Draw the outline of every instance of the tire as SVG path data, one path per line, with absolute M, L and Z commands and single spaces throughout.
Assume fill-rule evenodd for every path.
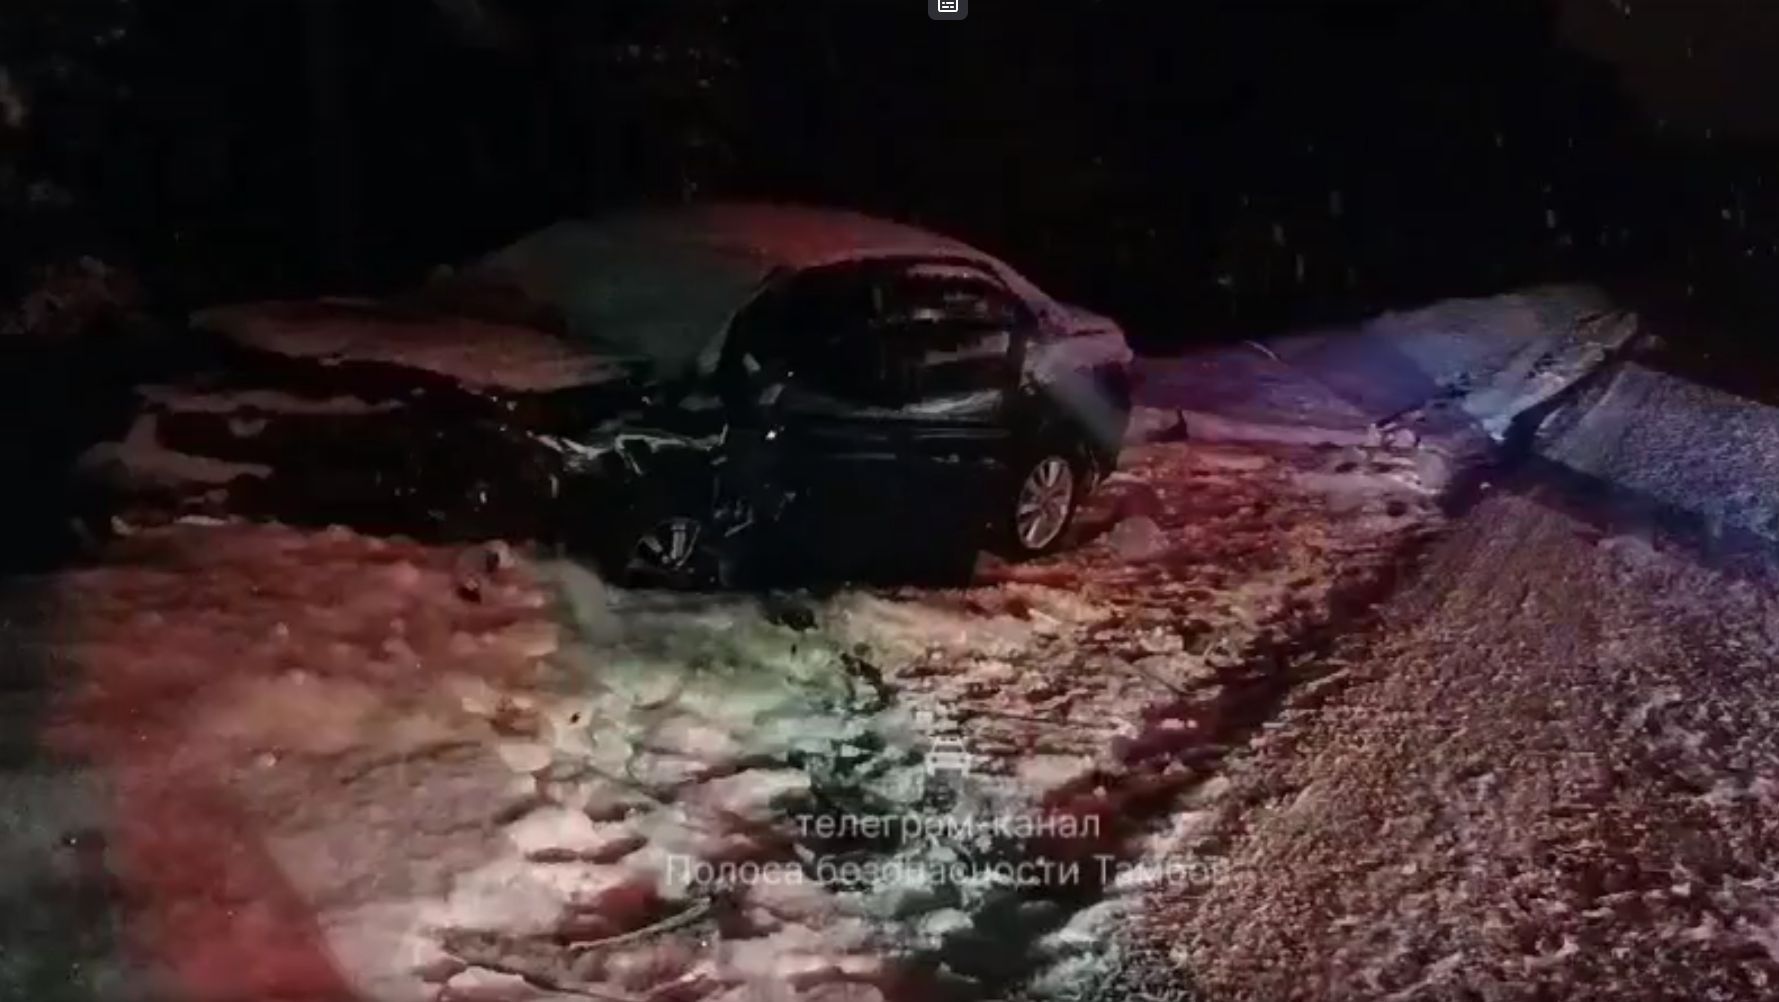
M 621 587 L 693 589 L 718 586 L 723 576 L 712 548 L 712 529 L 707 518 L 681 511 L 657 511 L 634 522 L 626 531 L 614 534 L 601 548 L 601 568 L 608 581 Z
M 1015 466 L 997 515 L 1001 553 L 1013 559 L 1028 559 L 1054 552 L 1066 539 L 1080 503 L 1090 487 L 1091 469 L 1079 448 L 1056 445 L 1032 450 Z
M 713 523 L 713 513 L 696 490 L 672 490 L 670 485 L 644 481 L 631 486 L 629 497 L 620 503 L 569 503 L 582 527 L 580 549 L 591 554 L 605 580 L 620 587 L 696 589 L 718 585 L 722 578 L 717 557 L 718 532 Z

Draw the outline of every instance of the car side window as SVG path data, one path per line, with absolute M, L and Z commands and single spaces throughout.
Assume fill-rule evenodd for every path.
M 883 322 L 905 326 L 928 325 L 957 333 L 1011 331 L 1027 323 L 1030 315 L 1027 307 L 1003 286 L 972 266 L 934 262 L 908 265 L 889 275 L 888 292 L 884 306 Z
M 818 269 L 799 274 L 762 295 L 737 321 L 736 332 L 744 351 L 743 367 L 751 370 L 751 379 L 779 382 L 853 403 L 880 405 L 887 394 L 872 332 L 879 305 L 879 291 L 873 276 L 860 268 L 849 266 Z
M 940 264 L 834 267 L 799 274 L 764 295 L 736 323 L 750 365 L 802 392 L 831 398 L 837 402 L 876 408 L 898 408 L 932 403 L 944 410 L 964 396 L 991 407 L 987 397 L 1005 386 L 1015 332 L 1030 319 L 1023 304 L 992 280 L 974 269 Z
M 1014 338 L 1033 321 L 1027 306 L 996 281 L 972 267 L 939 263 L 923 263 L 903 267 L 887 277 L 882 309 L 876 324 L 879 337 L 888 341 L 896 352 L 907 357 L 912 373 L 911 402 L 920 403 L 988 394 L 1006 388 L 1012 375 Z

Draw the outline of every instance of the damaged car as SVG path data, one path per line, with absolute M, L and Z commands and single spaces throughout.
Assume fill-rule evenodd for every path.
M 705 205 L 553 225 L 409 292 L 385 298 L 266 303 L 210 309 L 195 318 L 216 353 L 202 375 L 145 392 L 145 408 L 130 436 L 95 455 L 93 464 L 171 514 L 239 514 L 428 536 L 504 536 L 552 539 L 591 553 L 614 578 L 679 583 L 730 579 L 768 550 L 782 562 L 846 552 L 872 558 L 940 546 L 971 553 L 987 543 L 1017 559 L 1064 545 L 1080 502 L 1116 464 L 1131 409 L 1130 352 L 1115 322 L 1054 300 L 1000 260 L 942 235 L 853 213 L 771 205 Z

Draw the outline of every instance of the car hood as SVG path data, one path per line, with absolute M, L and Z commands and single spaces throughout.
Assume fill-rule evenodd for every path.
M 194 325 L 236 347 L 256 353 L 330 366 L 358 365 L 402 369 L 447 380 L 465 389 L 510 394 L 539 394 L 607 384 L 633 382 L 646 375 L 647 363 L 643 359 L 595 352 L 550 332 L 515 324 L 503 324 L 404 307 L 376 300 L 332 298 L 307 301 L 272 301 L 210 308 L 193 315 Z

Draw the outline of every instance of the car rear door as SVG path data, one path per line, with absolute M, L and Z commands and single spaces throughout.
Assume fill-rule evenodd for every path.
M 962 528 L 982 521 L 1003 484 L 1013 445 L 1009 412 L 1016 398 L 1021 359 L 1036 321 L 1029 310 L 997 277 L 967 261 L 927 260 L 897 263 L 883 272 L 881 306 L 873 335 L 903 367 L 905 383 L 894 390 L 901 402 L 884 417 L 897 428 L 912 498 L 924 523 Z

